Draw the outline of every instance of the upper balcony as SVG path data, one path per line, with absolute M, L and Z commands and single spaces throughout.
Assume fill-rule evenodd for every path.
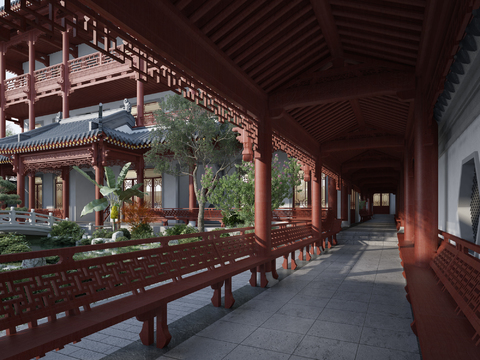
M 70 81 L 70 109 L 76 109 L 94 105 L 136 96 L 135 74 L 126 61 L 123 65 L 102 53 L 97 52 L 68 61 L 68 71 L 65 75 L 62 63 L 36 70 L 34 74 L 36 95 L 35 102 L 35 116 L 40 116 L 57 113 L 61 108 L 62 87 L 66 75 Z M 8 117 L 24 119 L 28 118 L 28 93 L 30 86 L 30 79 L 29 74 L 24 74 L 5 80 L 5 100 Z M 167 90 L 162 85 L 151 82 L 147 82 L 144 88 L 145 95 Z

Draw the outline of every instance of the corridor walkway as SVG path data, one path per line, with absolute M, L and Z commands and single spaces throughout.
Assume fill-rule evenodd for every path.
M 410 306 L 406 299 L 393 217 L 389 215 L 376 215 L 374 219 L 341 232 L 338 236 L 338 245 L 308 262 L 298 262 L 300 268 L 294 271 L 279 269 L 280 283 L 269 289 L 253 288 L 247 285 L 248 273 L 240 274 L 233 279 L 235 302 L 233 309 L 215 308 L 210 303 L 211 289 L 205 289 L 168 304 L 169 328 L 174 338 L 166 349 L 142 345 L 138 339 L 141 323 L 131 319 L 83 339 L 80 343 L 68 345 L 58 352 L 49 352 L 45 359 L 63 360 L 86 359 L 146 359 L 150 360 L 193 359 L 270 359 L 387 360 L 420 360 L 417 338 L 410 329 L 412 318 Z M 277 268 L 281 266 L 282 259 L 277 259 Z
M 395 359 L 420 359 L 416 336 L 411 332 L 410 325 L 412 320 L 410 307 L 405 297 L 405 283 L 398 253 L 396 233 L 393 217 L 389 215 L 377 215 L 369 222 L 350 228 L 339 235 L 339 245 L 292 273 L 278 284 L 262 293 L 163 355 L 160 360 L 175 359 L 335 359 L 378 360 Z

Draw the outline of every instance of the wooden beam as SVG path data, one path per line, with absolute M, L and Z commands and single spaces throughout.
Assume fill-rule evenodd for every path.
M 377 74 L 341 80 L 277 91 L 270 96 L 270 109 L 289 109 L 297 107 L 315 105 L 332 102 L 341 101 L 364 97 L 387 95 L 393 95 L 399 91 L 415 89 L 415 81 L 414 74 L 409 72 L 391 72 L 389 73 Z
M 358 99 L 352 99 L 349 101 L 356 118 L 360 129 L 365 127 L 365 123 L 361 109 L 359 103 Z
M 291 115 L 284 111 L 280 111 L 278 112 L 271 112 L 270 116 L 272 124 L 272 128 L 287 139 L 305 150 L 311 154 L 317 154 L 319 151 L 319 144 L 310 133 L 305 130 Z
M 351 162 L 342 164 L 342 172 L 346 173 L 351 171 L 360 169 L 385 168 L 392 168 L 400 170 L 402 163 L 398 160 L 391 159 L 387 160 L 377 160 L 363 161 Z
M 246 0 L 237 0 L 236 2 L 230 3 L 218 14 L 207 23 L 202 29 L 202 31 L 206 34 L 207 34 L 232 14 L 235 13 L 238 8 L 244 4 Z
M 311 4 L 318 21 L 323 33 L 331 54 L 333 58 L 344 58 L 343 50 L 341 44 L 337 28 L 330 4 L 328 0 L 311 0 Z
M 322 146 L 322 152 L 335 152 L 355 150 L 366 150 L 370 149 L 391 148 L 403 148 L 404 144 L 404 136 L 384 136 L 382 137 L 367 137 L 355 139 L 336 140 L 323 143 Z
M 223 53 L 197 28 L 189 22 L 185 21 L 184 15 L 168 0 L 143 0 L 141 8 L 149 11 L 139 11 L 138 4 L 129 0 L 82 0 L 82 3 L 128 33 L 153 50 L 210 87 L 229 100 L 252 113 L 256 117 L 262 119 L 267 108 L 267 97 L 264 91 L 259 87 Z

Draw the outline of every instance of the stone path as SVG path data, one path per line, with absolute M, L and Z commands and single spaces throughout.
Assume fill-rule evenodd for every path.
M 48 353 L 44 359 L 157 359 L 161 360 L 182 359 L 298 359 L 415 360 L 421 358 L 416 337 L 409 326 L 412 321 L 411 309 L 405 297 L 405 283 L 398 253 L 395 225 L 392 216 L 376 215 L 373 220 L 341 232 L 338 236 L 339 245 L 309 262 L 299 262 L 301 268 L 294 271 L 281 269 L 279 273 L 282 280 L 275 286 L 269 289 L 252 288 L 246 284 L 249 274 L 244 272 L 233 279 L 234 295 L 237 301 L 233 309 L 214 308 L 210 303 L 211 289 L 205 289 L 168 304 L 170 330 L 174 338 L 166 349 L 142 346 L 138 340 L 140 322 L 131 319 L 94 334 L 57 352 Z M 279 258 L 277 268 L 282 263 Z

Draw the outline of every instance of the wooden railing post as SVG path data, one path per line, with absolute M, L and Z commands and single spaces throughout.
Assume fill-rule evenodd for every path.
M 11 207 L 10 210 L 10 221 L 9 221 L 11 225 L 15 225 L 16 223 L 16 211 L 14 207 Z

